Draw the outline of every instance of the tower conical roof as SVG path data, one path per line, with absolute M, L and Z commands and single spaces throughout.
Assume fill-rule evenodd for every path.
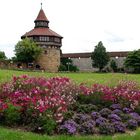
M 42 8 L 41 8 L 37 17 L 35 21 L 48 21 L 48 20 Z

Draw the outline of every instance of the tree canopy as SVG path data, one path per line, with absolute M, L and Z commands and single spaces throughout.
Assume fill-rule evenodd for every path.
M 99 68 L 99 72 L 100 71 L 106 66 L 109 61 L 109 56 L 107 52 L 106 53 L 106 48 L 104 47 L 102 42 L 101 41 L 95 46 L 94 53 L 93 51 L 91 57 L 93 61 L 92 62 L 93 67 Z
M 1 51 L 0 52 L 0 60 L 4 60 L 8 57 L 6 57 L 5 52 Z
M 127 57 L 126 58 L 125 62 L 124 63 L 125 67 L 129 68 L 133 68 L 134 70 L 134 72 L 139 73 L 140 73 L 140 49 L 129 53 Z
M 16 58 L 15 56 L 16 61 L 22 62 L 24 63 L 28 63 L 32 62 L 37 59 L 40 54 L 41 54 L 42 50 L 38 45 L 37 47 L 37 44 L 32 40 L 28 38 L 27 38 L 23 39 L 24 40 L 18 42 L 15 47 L 15 54 Z

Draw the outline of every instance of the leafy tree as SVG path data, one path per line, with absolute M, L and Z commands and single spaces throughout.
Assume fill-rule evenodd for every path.
M 127 57 L 126 58 L 125 62 L 124 63 L 125 67 L 129 68 L 133 68 L 134 70 L 134 72 L 139 73 L 140 73 L 140 49 L 129 53 Z
M 110 63 L 110 66 L 114 72 L 117 72 L 118 67 L 117 66 L 116 62 L 113 58 Z
M 69 58 L 67 58 L 61 57 L 61 64 L 59 68 L 59 71 L 74 71 L 75 72 L 80 70 L 76 67 L 78 66 L 73 65 L 73 61 Z
M 93 61 L 92 60 L 93 64 L 92 62 L 93 67 L 99 68 L 99 71 L 103 71 L 101 70 L 106 66 L 109 61 L 109 56 L 107 52 L 106 53 L 106 48 L 104 47 L 102 42 L 101 41 L 95 46 L 94 53 L 93 51 L 91 57 Z
M 5 60 L 7 58 L 5 54 L 5 52 L 0 51 L 0 60 Z
M 15 54 L 16 58 L 14 58 L 14 60 L 25 63 L 27 64 L 32 62 L 37 59 L 40 54 L 41 54 L 42 50 L 38 45 L 37 47 L 37 44 L 32 40 L 28 38 L 27 38 L 23 39 L 24 40 L 18 42 L 15 47 Z

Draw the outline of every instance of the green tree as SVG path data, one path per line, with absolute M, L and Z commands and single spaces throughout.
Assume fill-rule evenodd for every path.
M 0 52 L 0 60 L 3 60 L 7 59 L 6 54 L 5 56 L 5 52 L 1 51 Z
M 104 47 L 102 42 L 101 41 L 95 46 L 94 53 L 93 51 L 91 56 L 92 60 L 92 63 L 93 67 L 99 68 L 99 71 L 103 71 L 101 70 L 106 66 L 109 61 L 109 56 L 107 52 L 106 53 L 106 48 Z
M 118 67 L 117 66 L 116 62 L 113 58 L 110 63 L 110 66 L 114 72 L 117 72 Z
M 67 58 L 61 57 L 61 64 L 59 68 L 59 71 L 72 71 L 75 72 L 80 70 L 76 67 L 78 66 L 73 65 L 73 61 L 69 58 Z
M 36 60 L 41 53 L 42 51 L 42 49 L 38 46 L 37 45 L 34 41 L 28 38 L 27 38 L 23 39 L 24 40 L 18 42 L 15 47 L 15 57 L 16 55 L 15 60 L 21 62 L 22 62 L 27 64 L 32 62 Z
M 127 56 L 125 61 L 124 64 L 126 68 L 133 68 L 134 70 L 134 72 L 139 73 L 140 73 L 140 49 L 129 53 L 128 56 Z

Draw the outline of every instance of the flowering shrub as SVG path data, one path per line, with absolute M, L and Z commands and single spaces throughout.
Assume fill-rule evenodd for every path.
M 118 115 L 114 114 L 110 114 L 109 116 L 108 114 L 108 119 L 112 122 L 121 121 L 121 119 Z
M 138 124 L 136 120 L 132 119 L 131 119 L 129 120 L 128 120 L 127 124 L 127 128 L 134 130 L 138 127 Z
M 78 130 L 80 134 L 94 134 L 95 132 L 95 123 L 96 125 L 95 121 L 91 120 L 87 120 L 89 121 L 84 122 L 79 126 Z
M 100 117 L 101 117 L 100 113 L 96 112 L 92 112 L 91 115 L 92 119 L 95 120 L 99 118 Z
M 126 130 L 126 125 L 125 124 L 121 122 L 115 121 L 113 124 L 116 132 L 119 132 L 124 133 Z
M 121 109 L 123 107 L 119 104 L 113 104 L 109 107 L 114 110 L 115 109 Z
M 65 121 L 64 124 L 60 126 L 59 130 L 61 133 L 70 134 L 71 134 L 71 135 L 76 133 L 77 131 L 77 129 L 78 125 L 76 124 L 77 123 L 72 120 L 67 120 L 69 121 Z
M 140 101 L 140 87 L 136 82 L 130 81 L 121 81 L 117 86 L 113 87 L 112 88 L 107 86 L 98 84 L 94 84 L 91 88 L 88 88 L 84 85 L 82 85 L 82 89 L 85 89 L 83 90 L 82 90 L 82 94 L 90 96 L 88 95 L 94 95 L 95 93 L 99 93 L 101 94 L 99 102 L 102 103 L 102 101 L 106 101 L 114 103 L 119 103 L 124 105 L 124 106 L 128 105 L 126 106 L 131 106 L 132 109 L 134 109 L 139 105 Z M 112 105 L 111 109 L 119 109 L 121 106 L 118 104 Z
M 90 118 L 90 116 L 86 114 L 75 114 L 73 118 L 76 123 L 80 124 L 89 120 Z
M 50 110 L 53 112 L 53 116 L 56 120 L 57 122 L 61 122 L 63 118 L 63 112 L 67 111 L 67 107 L 71 104 L 75 102 L 75 98 L 79 91 L 79 90 L 76 85 L 72 84 L 72 82 L 67 78 L 59 78 L 59 77 L 47 79 L 43 78 L 39 78 L 31 77 L 24 75 L 18 77 L 14 76 L 12 81 L 1 85 L 1 91 L 0 98 L 4 100 L 9 102 L 15 106 L 20 106 L 21 108 L 21 112 L 25 113 L 27 109 L 31 108 L 34 112 L 32 113 L 39 114 L 45 112 L 46 110 Z M 4 103 L 2 107 L 2 111 L 3 110 L 7 107 Z
M 133 110 L 131 108 L 125 107 L 124 109 L 123 107 L 123 112 L 126 113 L 131 113 Z
M 101 114 L 101 116 L 106 118 L 110 113 L 111 115 L 111 110 L 107 108 L 103 108 L 99 113 Z
M 100 125 L 108 122 L 108 120 L 102 117 L 98 117 L 100 118 L 96 119 L 96 125 L 99 126 Z
M 114 134 L 115 133 L 115 129 L 113 125 L 114 124 L 107 123 L 103 123 L 99 125 L 99 131 L 101 134 L 105 134 L 109 135 L 110 134 Z
M 90 88 L 82 84 L 79 86 L 74 84 L 67 78 L 62 78 L 58 77 L 46 79 L 47 78 L 42 78 L 30 77 L 26 75 L 21 76 L 14 76 L 11 82 L 8 82 L 0 85 L 0 117 L 1 123 L 11 126 L 16 125 L 20 125 L 28 127 L 28 130 L 41 133 L 54 134 L 58 133 L 74 135 L 72 134 L 100 134 L 114 134 L 115 132 L 119 132 L 123 133 L 126 131 L 126 127 L 129 129 L 136 129 L 140 123 L 140 114 L 135 112 L 135 111 L 139 112 L 140 94 L 140 89 L 138 85 L 134 82 L 127 82 L 123 81 L 119 83 L 116 87 L 110 87 L 98 84 L 95 84 Z
M 111 112 L 114 114 L 120 115 L 123 114 L 123 110 L 122 112 L 120 109 L 116 109 Z

